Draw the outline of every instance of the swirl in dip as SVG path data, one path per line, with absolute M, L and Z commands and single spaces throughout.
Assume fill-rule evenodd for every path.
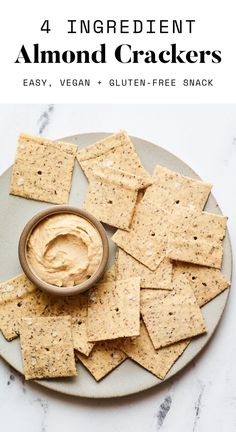
M 50 216 L 41 221 L 34 229 L 29 238 L 27 246 L 27 253 L 28 261 L 32 269 L 39 278 L 47 283 L 61 287 L 67 287 L 80 284 L 89 278 L 98 268 L 103 255 L 103 247 L 100 235 L 96 228 L 85 218 L 72 214 L 65 213 Z

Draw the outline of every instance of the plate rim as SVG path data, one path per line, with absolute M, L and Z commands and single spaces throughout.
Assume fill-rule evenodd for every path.
M 169 377 L 167 373 L 167 378 L 151 384 L 130 392 L 116 394 L 107 396 L 105 395 L 81 395 L 67 391 L 63 388 L 53 388 L 53 382 L 49 380 L 32 380 L 32 382 L 37 384 L 46 389 L 63 395 L 88 399 L 103 399 L 101 400 L 126 397 L 130 395 L 139 394 L 144 391 L 151 389 L 166 382 L 174 377 L 184 370 L 193 360 L 198 358 L 206 348 L 207 344 L 211 341 L 221 321 L 229 299 L 230 287 L 229 287 L 217 296 L 218 297 L 223 293 L 226 298 L 218 320 L 209 338 L 204 341 L 199 350 L 193 357 L 186 360 L 180 369 L 176 371 Z M 198 179 L 202 180 L 200 176 L 183 160 L 171 152 L 160 146 L 160 145 L 145 139 L 133 135 L 129 135 L 132 140 L 142 141 L 158 148 L 164 153 L 170 157 L 174 157 L 179 162 L 187 167 Z M 86 132 L 58 138 L 57 140 L 68 142 L 71 140 L 77 141 L 82 135 L 82 137 L 94 135 L 95 136 L 100 135 L 104 137 L 100 138 L 96 138 L 96 140 L 102 139 L 114 133 L 104 132 Z M 227 227 L 226 233 L 228 244 L 230 259 L 229 266 L 230 264 L 230 275 L 229 280 L 232 281 L 233 265 L 232 245 L 228 228 Z M 21 375 L 24 374 L 11 364 L 11 362 L 1 355 L 2 359 Z M 223 213 L 212 191 L 210 194 L 217 204 L 220 214 L 224 214 Z M 2 177 L 12 166 L 12 165 L 2 173 L 0 177 Z M 143 369 L 141 365 L 137 365 Z M 105 375 L 104 379 L 106 379 Z M 97 385 L 99 385 L 98 381 Z

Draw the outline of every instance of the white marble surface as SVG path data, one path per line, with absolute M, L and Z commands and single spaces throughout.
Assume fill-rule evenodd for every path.
M 0 359 L 0 430 L 6 432 L 20 431 L 25 432 L 61 432 L 69 429 L 74 431 L 125 432 L 131 428 L 137 432 L 172 431 L 190 432 L 220 431 L 234 432 L 236 428 L 236 348 L 235 337 L 236 315 L 236 294 L 233 287 L 225 313 L 216 334 L 201 355 L 184 370 L 171 380 L 151 390 L 138 395 L 114 400 L 95 400 L 77 399 L 63 396 L 45 390 L 33 383 L 24 383 L 23 378 Z M 236 243 L 235 221 L 236 217 L 236 105 L 170 105 L 124 105 L 55 105 L 1 105 L 0 110 L 0 174 L 14 161 L 17 134 L 22 131 L 54 138 L 85 132 L 99 131 L 106 132 L 126 128 L 129 133 L 157 143 L 177 155 L 190 165 L 201 177 L 214 184 L 213 192 L 225 214 L 229 216 L 229 227 L 233 248 Z

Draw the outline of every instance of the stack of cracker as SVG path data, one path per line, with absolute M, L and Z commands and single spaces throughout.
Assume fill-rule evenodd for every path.
M 227 218 L 203 211 L 211 190 L 211 184 L 190 178 L 157 165 L 151 179 L 141 163 L 129 138 L 125 132 L 121 132 L 77 152 L 77 158 L 89 181 L 89 190 L 84 206 L 101 221 L 118 228 L 112 238 L 118 247 L 113 281 L 99 284 L 90 295 L 88 314 L 88 333 L 91 340 L 101 341 L 117 338 L 119 349 L 129 357 L 160 378 L 163 379 L 173 364 L 189 344 L 192 338 L 208 331 L 200 308 L 209 301 L 228 287 L 229 283 L 220 271 L 223 254 L 222 242 L 225 235 Z M 124 329 L 120 333 L 118 320 L 110 304 L 118 305 L 115 296 L 121 290 L 121 286 L 129 285 L 136 277 L 140 278 L 140 320 L 139 334 L 129 337 Z M 127 185 L 131 180 L 131 175 L 135 176 L 133 184 L 136 189 L 136 196 L 127 193 Z M 92 361 L 85 363 L 83 357 L 79 359 L 89 368 Z M 117 305 L 117 312 L 122 320 L 122 312 Z M 137 308 L 134 301 L 133 312 Z M 123 171 L 122 178 L 117 175 Z
M 102 222 L 118 229 L 112 238 L 117 246 L 117 255 L 114 263 L 101 280 L 88 294 L 69 298 L 53 298 L 39 291 L 22 274 L 0 285 L 0 329 L 7 340 L 11 340 L 20 335 L 23 362 L 26 379 L 75 376 L 77 372 L 75 361 L 83 364 L 98 382 L 128 358 L 134 361 L 159 378 L 164 379 L 169 370 L 190 343 L 191 339 L 208 331 L 200 308 L 228 287 L 229 283 L 221 272 L 223 252 L 223 240 L 226 230 L 226 217 L 205 212 L 204 208 L 211 190 L 210 184 L 184 176 L 161 166 L 156 166 L 152 177 L 144 168 L 127 133 L 122 131 L 85 148 L 77 150 L 74 145 L 21 135 L 12 176 L 11 193 L 24 197 L 56 203 L 64 203 L 68 201 L 75 155 L 90 184 L 84 207 Z
M 126 230 L 130 228 L 131 223 L 138 196 L 138 192 L 148 186 L 152 183 L 152 178 L 144 168 L 129 137 L 126 132 L 121 131 L 77 152 L 77 158 L 83 170 L 89 181 L 89 187 L 87 196 L 83 207 L 102 222 L 112 226 Z

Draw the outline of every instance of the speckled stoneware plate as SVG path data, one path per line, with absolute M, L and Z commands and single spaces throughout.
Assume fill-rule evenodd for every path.
M 79 374 L 76 378 L 45 380 L 37 381 L 43 386 L 65 394 L 94 398 L 108 398 L 132 394 L 152 387 L 162 382 L 157 378 L 130 360 L 127 360 L 98 384 L 83 366 L 79 364 Z M 21 272 L 17 251 L 18 240 L 25 223 L 36 213 L 50 206 L 49 204 L 39 202 L 9 195 L 9 188 L 11 172 L 11 167 L 0 178 L 0 194 L 1 198 L 0 215 L 0 280 L 3 281 L 16 275 Z M 220 320 L 225 307 L 229 291 L 226 290 L 203 308 L 203 313 L 207 324 L 208 334 L 194 339 L 166 376 L 165 381 L 186 366 L 205 346 L 213 334 L 216 327 Z M 144 140 L 133 137 L 132 139 L 145 168 L 151 173 L 157 163 L 191 177 L 198 178 L 195 172 L 182 161 L 170 153 L 158 146 Z M 10 365 L 21 373 L 23 372 L 20 350 L 19 338 L 9 343 L 0 334 L 0 354 Z M 87 181 L 77 162 L 74 171 L 69 204 L 82 207 L 87 189 Z M 77 144 L 82 147 L 89 145 L 108 135 L 103 133 L 90 133 L 65 138 L 61 140 Z M 224 243 L 224 251 L 223 272 L 227 278 L 231 280 L 232 256 L 228 231 Z M 214 213 L 221 214 L 221 210 L 213 196 L 211 195 L 206 206 L 206 210 Z M 115 245 L 110 242 L 110 263 L 114 260 L 115 250 Z M 109 237 L 113 234 L 114 230 L 106 227 Z

